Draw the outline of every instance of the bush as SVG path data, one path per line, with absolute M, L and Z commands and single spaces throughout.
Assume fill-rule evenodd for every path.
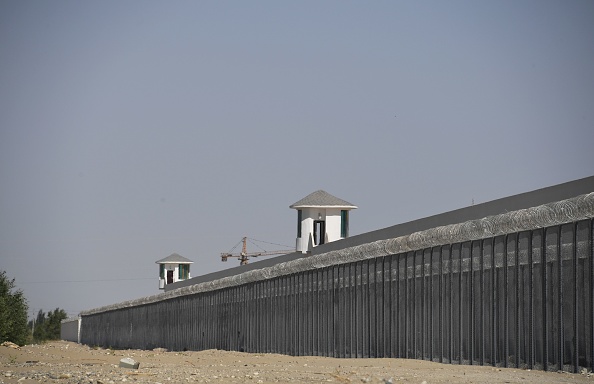
M 29 331 L 27 327 L 27 318 L 28 306 L 25 298 L 21 290 L 15 290 L 15 286 L 14 279 L 9 280 L 5 271 L 0 271 L 0 342 L 9 341 L 21 345 L 25 345 L 29 337 Z

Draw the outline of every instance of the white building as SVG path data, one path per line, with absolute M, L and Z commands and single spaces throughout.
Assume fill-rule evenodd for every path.
M 180 281 L 190 279 L 190 265 L 194 262 L 176 253 L 173 253 L 167 257 L 155 262 L 159 265 L 159 289 L 164 289 L 165 285 L 174 283 Z
M 348 237 L 349 233 L 349 210 L 358 208 L 355 205 L 331 195 L 323 190 L 318 190 L 293 204 L 289 207 L 297 210 L 298 214 L 298 227 L 296 243 L 296 251 L 304 253 L 311 252 L 312 248 L 319 245 Z

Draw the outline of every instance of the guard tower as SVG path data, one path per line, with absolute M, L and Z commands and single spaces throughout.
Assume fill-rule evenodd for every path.
M 164 289 L 165 285 L 174 283 L 180 281 L 190 279 L 190 265 L 194 262 L 176 253 L 173 253 L 167 257 L 155 262 L 159 265 L 159 289 Z
M 347 238 L 349 234 L 349 211 L 358 207 L 344 200 L 338 198 L 322 190 L 318 190 L 291 205 L 290 208 L 296 209 L 298 214 L 298 221 L 296 247 L 297 252 L 307 253 L 311 252 L 312 248 L 325 243 Z

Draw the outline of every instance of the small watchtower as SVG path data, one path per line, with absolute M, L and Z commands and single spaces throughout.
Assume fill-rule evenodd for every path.
M 291 205 L 290 208 L 297 210 L 298 216 L 298 221 L 296 247 L 296 252 L 309 253 L 315 246 L 349 237 L 349 211 L 358 207 L 346 201 L 336 197 L 322 190 L 318 190 Z
M 167 257 L 155 262 L 159 265 L 159 289 L 164 289 L 165 285 L 174 283 L 180 281 L 186 280 L 190 278 L 190 265 L 194 262 L 176 253 L 173 253 Z

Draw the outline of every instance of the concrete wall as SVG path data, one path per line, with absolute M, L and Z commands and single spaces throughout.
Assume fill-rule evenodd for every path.
M 83 316 L 82 342 L 86 344 L 145 349 L 163 347 L 173 350 L 192 350 L 217 349 L 264 353 L 342 357 L 392 357 L 415 358 L 447 363 L 487 365 L 576 372 L 583 368 L 592 369 L 594 343 L 593 320 L 593 220 L 584 220 L 579 222 L 391 255 L 321 268 L 213 291 L 175 297 L 162 301 Z
M 60 336 L 62 340 L 77 342 L 80 342 L 79 338 L 80 326 L 81 318 L 70 318 L 62 321 L 61 324 L 61 329 Z

